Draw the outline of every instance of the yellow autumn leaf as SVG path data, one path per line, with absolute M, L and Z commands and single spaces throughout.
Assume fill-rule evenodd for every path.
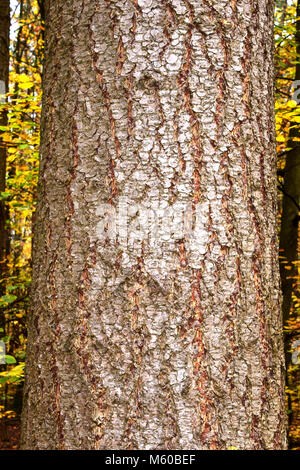
M 15 80 L 19 82 L 19 83 L 23 82 L 27 82 L 32 81 L 31 77 L 23 73 L 21 74 L 17 74 Z
M 16 78 L 17 83 L 18 81 L 19 87 L 19 88 L 23 89 L 27 89 L 32 87 L 34 84 L 34 82 L 31 77 L 25 74 L 19 74 Z
M 19 88 L 24 89 L 24 90 L 27 89 L 31 88 L 34 84 L 33 82 L 21 82 L 23 83 L 19 83 Z

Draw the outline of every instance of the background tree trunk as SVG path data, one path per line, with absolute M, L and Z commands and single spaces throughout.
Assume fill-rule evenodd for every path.
M 297 311 L 293 304 L 297 303 L 296 298 L 300 299 L 299 280 L 299 265 L 300 253 L 299 249 L 300 243 L 299 235 L 300 199 L 300 143 L 292 139 L 300 137 L 299 127 L 299 123 L 291 122 L 291 126 L 288 145 L 290 149 L 286 154 L 286 161 L 284 171 L 284 183 L 282 189 L 283 192 L 280 237 L 280 251 L 281 259 L 280 270 L 282 287 L 283 299 L 282 309 L 283 313 L 283 322 L 285 326 L 289 326 L 288 321 L 297 316 Z M 289 428 L 293 427 L 294 424 L 299 427 L 299 422 L 300 418 L 297 403 L 297 399 L 293 400 L 293 396 L 291 391 L 296 390 L 299 384 L 299 370 L 288 370 L 289 367 L 293 366 L 291 362 L 291 346 L 295 338 L 287 333 L 285 341 L 285 353 L 287 373 L 286 374 L 286 381 L 289 390 L 288 395 L 288 400 L 290 412 L 289 417 Z M 300 64 L 298 62 L 296 66 L 294 91 L 296 96 L 294 96 L 300 104 Z M 297 57 L 300 58 L 300 21 L 296 21 L 296 36 L 295 34 Z M 296 18 L 300 18 L 300 0 L 297 1 Z
M 67 0 L 63 2 L 46 0 L 46 48 L 39 197 L 34 242 L 33 304 L 29 324 L 25 400 L 23 415 L 22 448 L 40 449 L 224 449 L 234 445 L 240 449 L 282 449 L 286 447 L 286 425 L 284 395 L 284 364 L 281 325 L 277 233 L 276 157 L 274 144 L 273 1 L 141 0 L 107 2 L 103 0 Z M 184 218 L 184 230 L 177 229 Z
M 284 173 L 284 177 L 282 209 L 280 241 L 280 253 L 288 262 L 292 268 L 289 272 L 285 268 L 285 263 L 281 263 L 281 273 L 283 297 L 283 320 L 285 324 L 289 318 L 291 307 L 293 287 L 295 283 L 295 277 L 299 268 L 294 264 L 298 257 L 297 246 L 298 248 L 298 232 L 299 218 L 300 196 L 300 142 L 294 141 L 293 138 L 299 138 L 299 124 L 295 122 L 291 122 L 291 127 L 289 135 L 290 138 L 288 146 L 291 150 L 287 152 Z M 296 86 L 295 93 L 296 91 L 300 101 L 300 66 L 299 62 L 296 66 L 295 80 Z M 300 57 L 300 22 L 297 20 L 296 25 L 297 29 L 296 34 L 297 56 Z M 300 2 L 298 0 L 296 17 L 300 17 Z
M 8 92 L 9 59 L 9 39 L 10 15 L 9 0 L 2 0 L 0 7 L 0 94 L 2 95 Z M 5 264 L 7 245 L 7 233 L 5 228 L 7 215 L 4 201 L 0 198 L 0 278 L 2 278 L 2 274 Z M 1 138 L 1 130 L 0 132 L 0 192 L 5 192 L 6 163 L 6 148 Z M 7 115 L 5 112 L 1 112 L 0 121 L 0 125 L 3 126 L 7 125 Z
M 285 21 L 288 4 L 288 0 L 276 0 L 275 5 L 276 3 L 276 8 L 279 8 L 281 11 L 281 17 L 280 21 L 282 25 L 283 25 Z
M 0 4 L 0 95 L 5 95 L 8 91 L 9 69 L 9 40 L 10 18 L 10 4 L 9 0 L 3 0 Z M 6 228 L 6 223 L 8 216 L 8 211 L 4 200 L 0 198 L 0 296 L 5 295 L 5 282 L 6 262 L 9 246 L 8 232 Z M 2 131 L 0 129 L 0 193 L 5 191 L 6 173 L 6 148 L 1 136 Z M 0 338 L 6 336 L 6 327 L 5 316 L 2 310 L 0 313 L 0 328 L 3 330 L 0 333 Z M 7 439 L 6 417 L 1 420 L 0 436 L 3 441 Z M 7 386 L 5 386 L 0 402 L 4 407 L 2 411 L 6 412 L 7 394 Z M 7 113 L 2 110 L 0 117 L 0 126 L 7 126 Z M 1 372 L 7 365 L 0 365 Z M 3 96 L 1 100 L 3 103 Z

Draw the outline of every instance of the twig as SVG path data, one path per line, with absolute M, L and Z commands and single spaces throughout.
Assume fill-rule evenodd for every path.
M 278 189 L 286 196 L 291 199 L 295 206 L 297 207 L 298 211 L 300 211 L 300 206 L 294 198 L 294 197 L 285 191 L 284 188 L 283 184 L 278 180 Z
M 16 304 L 21 302 L 27 298 L 28 298 L 28 294 L 26 294 L 26 295 L 20 298 L 16 299 L 12 302 L 6 306 L 4 306 L 0 307 L 1 310 L 6 310 L 11 308 Z

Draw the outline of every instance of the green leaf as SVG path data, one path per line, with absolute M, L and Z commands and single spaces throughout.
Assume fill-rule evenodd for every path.
M 8 364 L 14 364 L 16 363 L 16 359 L 12 356 L 8 355 L 3 356 L 5 357 L 5 362 Z
M 2 200 L 9 199 L 7 198 L 11 197 L 11 193 L 7 192 L 1 192 L 0 195 L 0 199 Z
M 17 296 L 13 295 L 5 295 L 0 297 L 0 304 L 3 303 L 9 304 L 13 302 L 17 299 Z
M 4 342 L 6 344 L 8 344 L 9 341 L 11 337 L 12 336 L 8 335 L 3 337 L 2 336 L 1 341 Z
M 21 286 L 10 285 L 12 286 L 8 286 L 7 289 L 10 293 L 12 291 L 19 288 Z

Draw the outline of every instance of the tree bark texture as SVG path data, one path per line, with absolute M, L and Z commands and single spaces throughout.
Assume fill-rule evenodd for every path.
M 274 143 L 273 46 L 273 1 L 257 0 L 112 0 L 45 1 L 46 23 L 46 43 L 39 194 L 34 240 L 33 304 L 30 318 L 22 438 L 22 448 L 43 449 L 225 449 L 232 445 L 242 449 L 283 449 L 286 445 L 286 424 L 284 400 L 284 361 L 282 345 L 277 230 L 276 160 Z M 115 232 L 111 228 L 115 214 L 120 214 Z M 186 230 L 176 229 L 183 216 Z

